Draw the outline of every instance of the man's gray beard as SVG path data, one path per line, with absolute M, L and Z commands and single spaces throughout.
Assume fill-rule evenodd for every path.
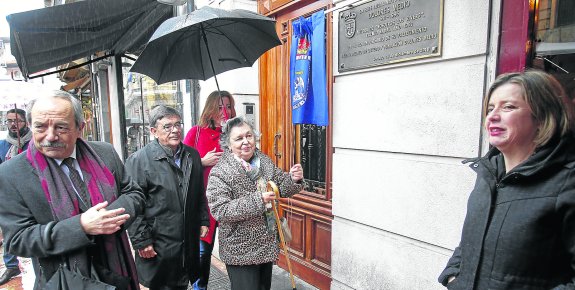
M 25 126 L 19 130 L 19 136 L 23 136 L 28 133 L 29 129 L 29 128 Z M 18 138 L 18 136 L 17 132 L 9 131 L 8 135 L 9 134 L 12 138 Z

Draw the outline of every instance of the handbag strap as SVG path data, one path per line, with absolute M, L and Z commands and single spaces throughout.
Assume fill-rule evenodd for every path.
M 197 148 L 197 147 L 199 139 L 201 128 L 200 126 L 197 126 L 196 134 L 195 139 L 194 148 L 198 149 Z

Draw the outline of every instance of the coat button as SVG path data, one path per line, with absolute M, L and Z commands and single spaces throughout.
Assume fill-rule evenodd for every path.
M 477 168 L 478 166 L 478 164 L 476 163 L 472 165 L 474 166 L 472 167 Z

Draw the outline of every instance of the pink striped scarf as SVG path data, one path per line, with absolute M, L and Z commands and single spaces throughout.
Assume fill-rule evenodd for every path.
M 35 146 L 32 139 L 29 145 L 26 155 L 29 162 L 37 172 L 46 198 L 51 207 L 54 220 L 60 221 L 71 217 L 80 214 L 79 202 L 71 183 L 63 171 L 54 159 L 45 157 Z M 91 205 L 106 201 L 110 204 L 117 199 L 116 183 L 113 175 L 93 149 L 83 140 L 78 138 L 76 144 L 76 156 L 86 185 L 89 192 Z M 102 240 L 104 244 L 100 245 L 100 259 L 107 268 L 120 275 L 131 278 L 130 289 L 135 290 L 139 289 L 136 270 L 131 253 L 128 239 L 125 231 L 120 231 L 111 235 L 103 235 L 95 238 Z M 74 259 L 80 269 L 84 268 L 84 276 L 90 262 L 86 255 L 75 255 L 67 259 Z

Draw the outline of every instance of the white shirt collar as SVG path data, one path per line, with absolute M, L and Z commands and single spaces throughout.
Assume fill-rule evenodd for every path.
M 77 159 L 76 156 L 76 147 L 74 147 L 74 149 L 70 156 L 68 156 L 74 158 L 72 159 Z M 65 158 L 63 159 L 54 159 L 57 163 L 60 167 L 62 163 Z

